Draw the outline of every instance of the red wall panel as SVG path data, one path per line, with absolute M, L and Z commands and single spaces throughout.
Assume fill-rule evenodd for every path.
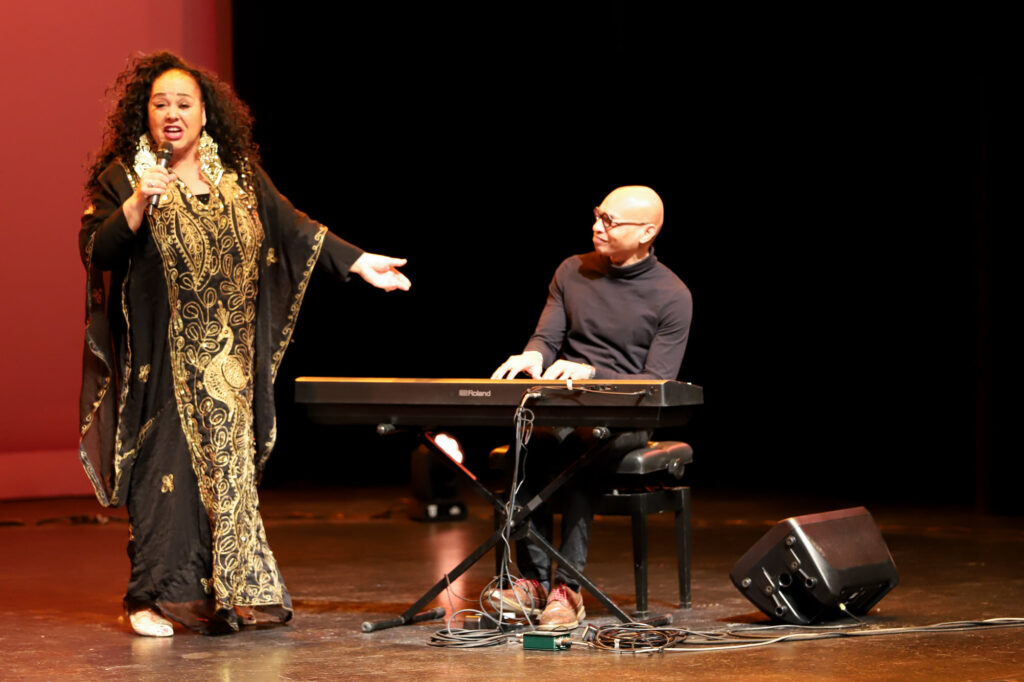
M 99 145 L 108 106 L 107 88 L 132 54 L 166 48 L 230 78 L 230 3 L 226 0 L 166 0 L 158 3 L 121 0 L 87 3 L 74 0 L 39 0 L 12 5 L 0 23 L 0 213 L 0 393 L 0 498 L 88 493 L 91 489 L 79 464 L 77 450 L 78 401 L 84 308 L 84 271 L 77 252 L 77 234 L 87 164 Z

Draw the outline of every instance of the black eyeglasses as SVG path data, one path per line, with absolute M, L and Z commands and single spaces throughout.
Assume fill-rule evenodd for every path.
M 606 213 L 599 208 L 601 207 L 595 207 L 593 211 L 595 218 L 601 220 L 606 231 L 620 226 L 631 225 L 647 225 L 653 223 L 645 222 L 621 221 L 615 221 Z

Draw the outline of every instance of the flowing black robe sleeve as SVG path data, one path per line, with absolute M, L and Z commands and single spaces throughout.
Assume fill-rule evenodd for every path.
M 121 312 L 121 287 L 125 280 L 136 235 L 129 229 L 120 205 L 133 192 L 125 171 L 119 164 L 112 164 L 100 175 L 98 191 L 94 192 L 82 217 L 79 238 L 80 255 L 86 270 L 86 311 L 82 385 L 80 396 L 80 458 L 100 503 L 106 506 L 123 505 L 124 499 L 117 496 L 122 473 L 115 469 L 115 443 L 118 424 L 118 398 L 123 381 L 121 355 L 126 346 L 127 322 Z
M 265 230 L 265 237 L 262 249 L 260 288 L 257 318 L 257 370 L 254 404 L 255 431 L 257 440 L 256 469 L 260 474 L 276 441 L 276 422 L 274 405 L 273 384 L 283 356 L 290 342 L 296 320 L 313 268 L 317 263 L 339 278 L 347 279 L 351 267 L 364 251 L 328 232 L 327 228 L 297 209 L 279 192 L 262 169 L 257 169 L 256 182 L 260 216 Z

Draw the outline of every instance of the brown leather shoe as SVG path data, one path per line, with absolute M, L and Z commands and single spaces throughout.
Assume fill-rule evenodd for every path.
M 511 589 L 492 590 L 490 594 L 491 604 L 496 608 L 499 601 L 503 609 L 519 614 L 529 614 L 532 618 L 540 615 L 546 604 L 546 591 L 539 581 L 534 579 L 517 579 Z
M 538 630 L 568 630 L 576 628 L 586 616 L 581 594 L 564 584 L 560 584 L 555 586 L 547 596 L 547 604 L 540 617 Z

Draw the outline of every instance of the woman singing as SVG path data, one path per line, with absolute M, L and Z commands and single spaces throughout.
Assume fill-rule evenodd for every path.
M 231 632 L 243 624 L 288 621 L 292 602 L 266 539 L 255 486 L 276 438 L 272 383 L 290 338 L 311 272 L 318 263 L 342 279 L 355 272 L 376 288 L 408 290 L 410 281 L 396 269 L 406 261 L 362 252 L 294 208 L 259 167 L 249 111 L 226 84 L 168 52 L 139 57 L 114 83 L 119 102 L 109 117 L 101 149 L 85 186 L 89 200 L 78 241 L 88 278 L 87 320 L 81 401 L 81 459 L 102 505 L 127 505 L 131 525 L 128 549 L 132 569 L 124 604 L 135 633 L 150 636 L 172 636 L 171 619 L 203 633 Z M 169 148 L 170 160 L 159 163 L 157 153 Z

